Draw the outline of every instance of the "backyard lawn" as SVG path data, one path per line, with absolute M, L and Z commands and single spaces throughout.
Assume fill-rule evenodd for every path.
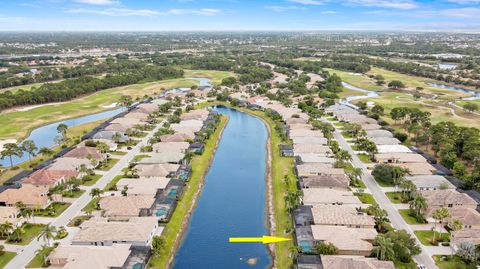
M 3 251 L 5 252 L 1 255 L 0 256 L 0 269 L 5 267 L 8 262 L 13 259 L 16 255 L 16 253 L 14 252 Z

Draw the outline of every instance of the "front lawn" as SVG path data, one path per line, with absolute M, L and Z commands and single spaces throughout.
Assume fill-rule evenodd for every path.
M 476 266 L 473 264 L 466 264 L 460 257 L 456 256 L 450 256 L 434 255 L 433 258 L 435 262 L 436 265 L 441 269 L 476 269 Z
M 417 224 L 425 224 L 426 222 L 427 221 L 422 221 L 418 219 L 410 213 L 410 209 L 400 209 L 399 212 L 402 217 L 406 222 L 408 224 L 416 225 Z
M 80 226 L 83 222 L 92 218 L 94 216 L 85 215 L 81 215 L 83 216 L 77 216 L 72 219 L 67 225 L 69 227 L 76 227 Z
M 111 155 L 123 156 L 127 154 L 127 152 L 119 151 L 111 151 L 107 153 Z
M 415 233 L 415 234 L 423 245 L 430 246 L 436 246 L 441 242 L 449 242 L 450 240 L 450 234 L 448 233 L 442 233 L 436 232 L 435 235 L 435 243 L 433 240 L 433 234 L 434 232 L 430 230 L 418 230 L 413 232 Z
M 79 190 L 71 191 L 64 191 L 62 194 L 63 197 L 70 198 L 77 198 L 81 196 L 85 191 L 86 190 L 77 189 Z
M 361 202 L 367 204 L 377 204 L 374 198 L 371 194 L 367 193 L 354 193 L 354 195 L 358 197 Z
M 47 208 L 39 210 L 34 211 L 34 215 L 36 216 L 47 217 L 57 217 L 67 209 L 70 205 L 70 203 L 58 202 L 52 202 Z
M 103 190 L 104 191 L 115 191 L 116 189 L 116 184 L 125 176 L 121 175 L 117 175 L 107 184 Z
M 46 247 L 45 250 L 37 253 L 36 254 L 32 260 L 27 264 L 26 268 L 37 268 L 48 267 L 48 263 L 45 267 L 44 258 L 46 258 L 55 248 L 55 246 L 49 246 L 51 247 Z
M 362 162 L 367 164 L 372 163 L 372 162 L 369 155 L 367 154 L 357 154 L 358 157 Z
M 108 171 L 120 160 L 118 159 L 109 158 L 106 163 L 101 165 L 102 166 L 99 166 L 98 170 L 107 171 Z
M 386 192 L 385 194 L 389 199 L 392 203 L 397 204 L 404 203 L 408 203 L 409 201 L 408 199 L 404 199 L 408 197 L 403 197 L 403 196 L 402 192 Z
M 21 235 L 20 240 L 19 242 L 12 242 L 8 240 L 7 241 L 8 244 L 21 245 L 26 245 L 30 243 L 33 240 L 40 234 L 42 230 L 45 225 L 41 224 L 37 224 L 27 223 L 22 226 L 23 232 Z
M 103 176 L 101 175 L 94 175 L 92 176 L 86 176 L 83 180 L 83 181 L 82 185 L 87 186 L 92 186 Z
M 14 252 L 3 251 L 5 252 L 1 255 L 0 256 L 0 269 L 5 267 L 8 262 L 13 259 L 16 255 L 16 253 Z
M 99 198 L 97 197 L 93 198 L 82 210 L 82 211 L 87 212 L 91 212 L 97 210 L 98 210 L 97 205 L 99 201 Z

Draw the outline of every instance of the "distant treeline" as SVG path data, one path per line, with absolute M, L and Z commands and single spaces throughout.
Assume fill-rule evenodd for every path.
M 149 65 L 145 65 L 140 68 L 116 75 L 108 75 L 103 78 L 87 77 L 83 77 L 71 79 L 56 83 L 48 83 L 41 86 L 39 88 L 28 91 L 20 90 L 13 93 L 9 91 L 0 94 L 0 110 L 23 105 L 32 105 L 53 102 L 67 101 L 82 95 L 91 93 L 110 88 L 138 83 L 148 81 L 170 79 L 183 77 L 183 70 L 167 67 L 161 67 Z

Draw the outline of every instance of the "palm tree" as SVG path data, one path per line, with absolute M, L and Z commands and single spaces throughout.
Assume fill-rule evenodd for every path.
M 20 242 L 22 240 L 21 235 L 25 232 L 23 228 L 21 227 L 18 227 L 14 228 L 12 233 L 8 236 L 8 241 L 11 242 Z
M 12 231 L 14 229 L 14 225 L 11 223 L 7 221 L 4 223 L 0 224 L 0 235 L 2 238 L 6 238 Z
M 50 247 L 46 245 L 42 245 L 41 248 L 37 249 L 35 252 L 35 254 L 41 257 L 42 261 L 42 266 L 48 266 L 47 261 L 47 256 L 50 251 Z
M 56 227 L 49 224 L 47 224 L 43 229 L 40 234 L 37 240 L 40 240 L 40 238 L 47 240 L 47 243 L 49 247 L 50 245 L 50 240 L 54 238 L 56 233 L 57 233 Z
M 450 215 L 450 213 L 447 208 L 439 208 L 433 212 L 432 215 L 435 221 L 434 225 L 433 236 L 433 242 L 435 242 L 435 238 L 436 232 L 437 221 L 441 223 L 443 220 L 444 219 L 449 217 Z
M 421 212 L 429 207 L 428 206 L 428 205 L 425 198 L 422 195 L 418 194 L 417 194 L 409 204 L 410 204 L 410 209 L 414 211 L 417 216 L 421 216 Z
M 93 188 L 92 190 L 91 188 L 90 194 L 92 197 L 93 198 L 100 198 L 100 195 L 104 192 L 100 189 L 98 188 Z
M 360 180 L 363 174 L 363 170 L 360 168 L 353 168 L 349 174 L 351 178 L 354 182 L 356 182 Z
M 17 144 L 13 143 L 6 143 L 5 145 L 4 143 L 3 149 L 0 153 L 2 161 L 5 157 L 9 157 L 10 163 L 10 167 L 13 167 L 13 162 L 12 157 L 15 156 L 19 157 L 19 158 L 23 156 L 23 152 L 22 150 Z
M 34 213 L 32 209 L 28 207 L 25 207 L 21 209 L 20 214 L 23 217 L 27 218 L 28 221 L 32 216 L 33 220 L 33 224 L 34 222 L 35 224 Z
M 49 156 L 53 154 L 53 151 L 50 149 L 46 147 L 42 147 L 38 152 L 39 153 L 46 156 Z
M 375 246 L 373 250 L 373 255 L 379 259 L 382 260 L 393 260 L 395 256 L 394 248 L 394 244 L 391 239 L 381 234 L 376 237 L 374 242 Z
M 402 189 L 402 193 L 403 199 L 406 199 L 406 193 L 408 192 L 410 196 L 409 196 L 410 198 L 412 194 L 415 190 L 416 192 L 416 186 L 411 180 L 407 180 L 405 179 L 400 181 L 400 186 Z
M 32 156 L 36 156 L 36 153 L 35 153 L 38 149 L 33 140 L 25 140 L 20 146 L 22 150 L 28 153 L 29 157 L 29 161 L 31 162 L 31 158 Z

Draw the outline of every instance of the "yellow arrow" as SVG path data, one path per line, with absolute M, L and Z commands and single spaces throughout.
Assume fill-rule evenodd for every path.
M 248 243 L 255 242 L 259 242 L 265 244 L 276 243 L 278 242 L 289 241 L 293 239 L 287 238 L 278 237 L 272 236 L 263 236 L 261 237 L 231 237 L 229 238 L 229 242 L 236 243 L 242 243 L 246 242 Z

